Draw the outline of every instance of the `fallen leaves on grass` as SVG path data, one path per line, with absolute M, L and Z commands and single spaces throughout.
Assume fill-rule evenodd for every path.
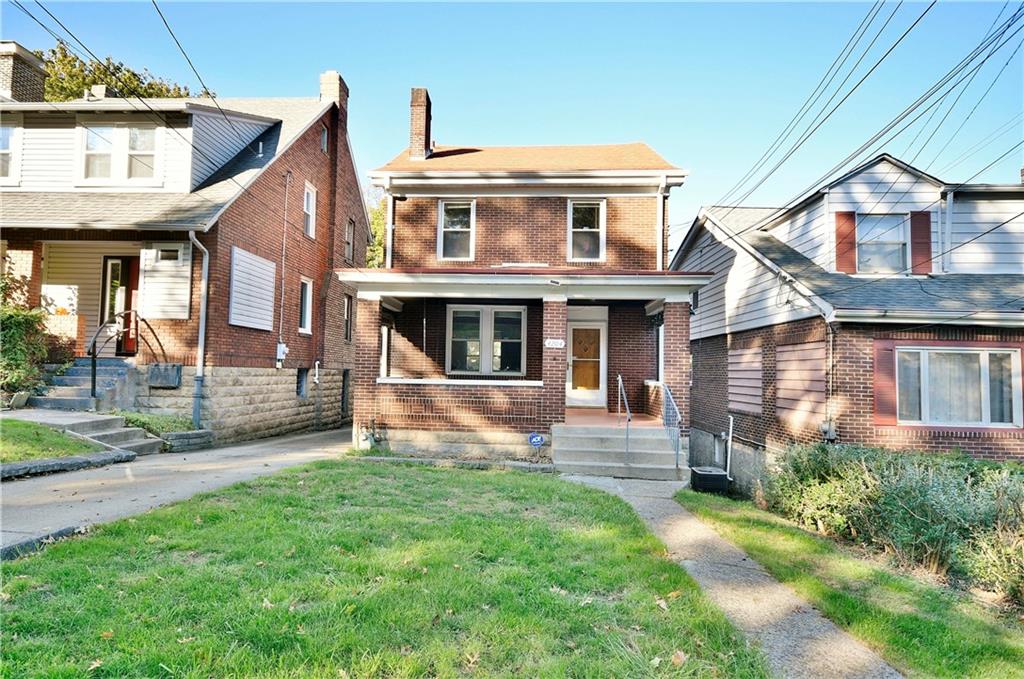
M 94 671 L 103 665 L 103 661 L 100 659 L 94 659 L 91 663 L 87 669 L 88 672 L 92 672 Z
M 264 597 L 262 603 L 262 607 L 265 609 L 270 609 L 274 608 L 274 604 L 270 602 L 268 598 Z
M 688 659 L 688 655 L 684 652 L 680 650 L 675 651 L 671 657 L 672 664 L 676 666 L 680 666 L 684 664 Z
M 659 597 L 655 597 L 655 602 L 658 607 L 664 611 L 668 611 L 668 604 L 663 598 Z
M 113 630 L 107 630 L 100 633 L 100 638 L 108 640 L 113 638 L 114 634 Z

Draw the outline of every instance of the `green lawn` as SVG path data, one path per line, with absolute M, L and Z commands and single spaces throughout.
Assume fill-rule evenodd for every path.
M 795 589 L 834 622 L 868 644 L 899 669 L 910 676 L 935 677 L 1024 677 L 1024 625 L 1011 614 L 976 602 L 964 594 L 899 573 L 824 538 L 812 534 L 779 517 L 757 509 L 750 503 L 685 490 L 676 495 L 677 500 L 764 566 L 772 574 Z
M 767 677 L 760 653 L 750 649 L 683 571 L 664 556 L 664 548 L 645 528 L 630 508 L 617 498 L 546 475 L 397 466 L 340 459 L 291 470 L 97 528 L 92 535 L 50 545 L 42 553 L 2 564 L 3 585 L 0 642 L 5 677 L 457 677 L 625 677 L 678 676 Z
M 103 449 L 99 446 L 70 436 L 46 426 L 35 423 L 6 418 L 0 421 L 0 462 L 5 463 L 26 460 L 69 456 L 93 452 Z

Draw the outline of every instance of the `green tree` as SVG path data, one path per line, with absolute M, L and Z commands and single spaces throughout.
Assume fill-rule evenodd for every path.
M 124 96 L 163 97 L 176 98 L 193 96 L 188 87 L 154 75 L 146 69 L 138 71 L 108 56 L 102 62 L 95 60 L 84 61 L 71 51 L 61 42 L 53 48 L 45 51 L 38 51 L 37 55 L 44 61 L 47 73 L 44 96 L 47 101 L 65 101 L 82 98 L 85 91 L 93 85 L 104 84 Z M 212 94 L 204 90 L 198 96 L 208 96 Z
M 376 199 L 369 211 L 370 215 L 370 227 L 374 242 L 368 247 L 366 267 L 371 268 L 382 268 L 384 264 L 384 252 L 386 237 L 386 200 L 382 197 Z

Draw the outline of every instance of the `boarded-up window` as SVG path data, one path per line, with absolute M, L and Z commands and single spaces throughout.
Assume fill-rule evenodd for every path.
M 776 355 L 776 415 L 791 425 L 799 427 L 819 426 L 825 416 L 826 372 L 826 345 L 824 341 L 819 341 L 777 346 Z
M 152 319 L 188 319 L 190 314 L 191 292 L 191 243 L 152 243 L 140 251 L 140 312 L 143 318 Z
M 730 349 L 728 357 L 728 392 L 729 410 L 754 414 L 760 414 L 762 410 L 762 351 L 759 347 L 745 349 Z
M 230 296 L 229 303 L 229 324 L 264 330 L 272 330 L 274 310 L 274 289 L 276 270 L 276 264 L 237 247 L 232 247 Z

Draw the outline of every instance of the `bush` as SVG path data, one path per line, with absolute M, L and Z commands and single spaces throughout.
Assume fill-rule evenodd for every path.
M 790 448 L 765 484 L 765 500 L 768 508 L 820 533 L 849 539 L 887 552 L 901 565 L 921 565 L 938 574 L 952 573 L 976 583 L 997 589 L 1019 602 L 1024 602 L 1024 476 L 1019 467 L 980 462 L 961 455 L 900 453 L 856 446 L 817 445 Z
M 192 420 L 182 416 L 162 414 L 143 413 L 120 410 L 114 410 L 113 414 L 124 418 L 127 426 L 139 427 L 157 436 L 169 432 L 193 431 Z
M 47 347 L 45 327 L 45 313 L 40 310 L 29 310 L 3 305 L 0 309 L 0 391 L 7 393 L 32 390 L 41 384 L 42 372 L 42 364 L 47 355 Z

